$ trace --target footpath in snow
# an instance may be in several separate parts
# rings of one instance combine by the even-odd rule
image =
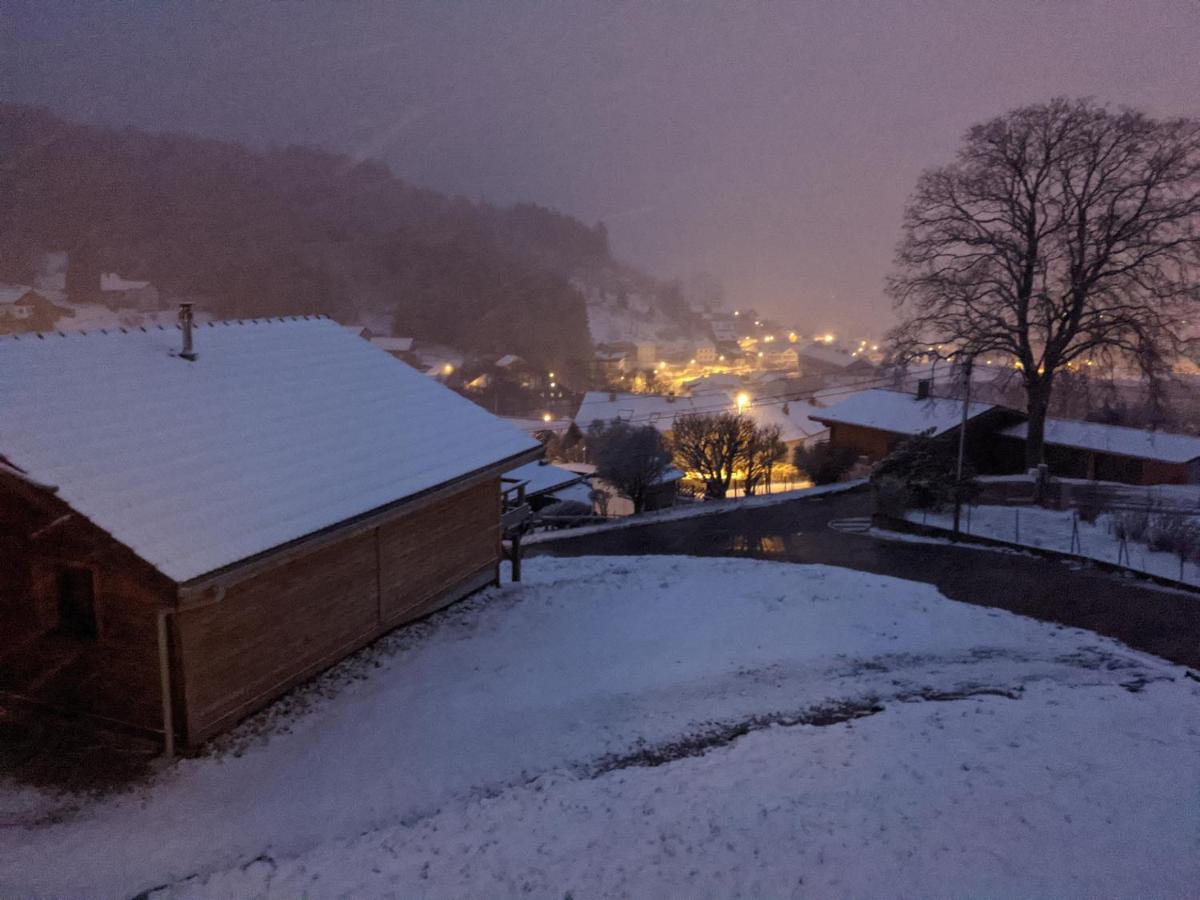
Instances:
[[[203,758],[179,762],[148,785],[97,802],[50,796],[0,783],[0,896],[181,897],[410,896],[430,897],[964,895],[1193,896],[1200,874],[1200,686],[1184,670],[1090,633],[946,600],[931,586],[840,569],[725,558],[606,557],[530,559],[525,583],[494,589],[391,637],[250,722]]]
[[[1047,549],[1126,566],[1130,569],[1200,587],[1200,562],[1185,561],[1181,571],[1180,558],[1173,553],[1153,551],[1143,543],[1130,540],[1126,545],[1129,558],[1123,558],[1119,539],[1115,535],[1111,514],[1099,515],[1094,523],[1077,521],[1077,544],[1073,545],[1074,511],[1045,509],[1031,506],[994,506],[982,505],[963,510],[960,527],[965,533],[1034,548]],[[907,521],[949,530],[953,523],[952,512],[929,513],[911,510],[906,516]]]

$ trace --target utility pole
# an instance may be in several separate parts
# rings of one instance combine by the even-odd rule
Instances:
[[[954,500],[953,535],[957,538],[960,528],[961,509],[962,501],[962,484],[965,454],[965,445],[969,411],[973,357],[969,355],[964,358],[964,382],[962,415],[960,428]]]

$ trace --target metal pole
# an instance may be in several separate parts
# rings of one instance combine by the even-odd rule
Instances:
[[[965,380],[956,472],[955,495],[953,523],[953,535],[958,536],[960,529],[960,523],[962,499],[962,484],[965,454],[965,443],[969,411],[973,357],[967,356],[964,363],[964,376]]]

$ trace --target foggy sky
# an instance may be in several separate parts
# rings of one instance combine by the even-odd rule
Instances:
[[[0,11],[0,97],[45,105],[67,117],[111,125],[190,131],[262,144],[310,143],[388,161],[397,174],[419,185],[501,202],[532,200],[608,226],[616,253],[665,277],[710,270],[726,284],[732,304],[756,307],[818,329],[883,330],[892,314],[880,288],[897,236],[903,202],[923,167],[948,161],[966,127],[1014,106],[1059,95],[1087,95],[1165,115],[1200,115],[1200,4],[1194,0],[1030,0],[716,3],[488,2],[69,3],[8,0]]]

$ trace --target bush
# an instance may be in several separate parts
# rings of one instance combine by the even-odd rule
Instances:
[[[909,506],[908,486],[904,481],[893,475],[888,475],[874,481],[875,495],[875,507],[878,512],[890,517],[898,519],[903,518]]]
[[[1150,522],[1150,514],[1144,510],[1129,510],[1116,515],[1112,519],[1112,534],[1119,539],[1135,542],[1144,542]]]
[[[854,449],[833,446],[828,442],[821,442],[809,447],[802,445],[796,447],[793,462],[796,468],[806,473],[813,482],[818,485],[832,484],[837,482],[857,463],[858,455]]]
[[[957,455],[955,449],[946,443],[926,436],[918,436],[900,446],[876,466],[870,478],[877,491],[885,481],[892,480],[904,486],[905,507],[936,511],[954,503],[956,497],[963,502],[971,502],[979,492],[973,471],[965,464],[961,483],[957,481]],[[888,491],[896,491],[895,486],[889,486]]]

